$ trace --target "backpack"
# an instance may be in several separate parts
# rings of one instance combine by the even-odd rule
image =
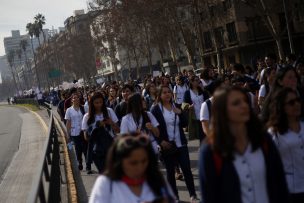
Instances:
[[[104,126],[106,127],[97,127],[92,130],[91,135],[91,141],[94,143],[93,152],[101,156],[106,157],[108,151],[112,144],[114,140],[114,139],[108,129],[108,126]]]

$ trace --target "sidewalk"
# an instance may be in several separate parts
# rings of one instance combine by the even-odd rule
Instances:
[[[10,165],[7,170],[0,185],[0,202],[26,202],[29,193],[31,189],[33,177],[37,174],[36,162],[40,159],[41,153],[40,153],[44,145],[44,143],[47,137],[46,133],[37,117],[30,112],[26,111],[25,113],[20,114],[21,120],[22,118],[21,136],[19,145],[19,149],[12,160]],[[43,111],[38,113],[43,115]]]

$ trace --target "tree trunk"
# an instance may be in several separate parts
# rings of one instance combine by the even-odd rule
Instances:
[[[33,55],[34,58],[35,70],[36,77],[38,89],[40,90],[41,86],[40,81],[38,74],[37,65],[36,56],[33,45],[33,40],[31,36],[31,43]]]
[[[284,59],[284,53],[281,39],[279,38],[275,38],[275,42],[278,50],[279,57],[281,60]]]
[[[18,94],[19,94],[19,90],[15,76],[13,69],[12,65],[11,67],[10,65],[12,75],[13,77],[15,88]]]

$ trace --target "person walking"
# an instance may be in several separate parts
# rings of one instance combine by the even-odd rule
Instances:
[[[303,160],[304,152],[304,122],[300,121],[301,113],[301,100],[296,91],[289,88],[283,88],[275,93],[270,106],[270,116],[269,120],[267,124],[268,128],[268,132],[272,135],[274,141],[280,153],[283,163],[285,175],[290,195],[290,203],[304,203],[304,158]]]
[[[173,101],[173,97],[171,89],[167,86],[161,86],[158,97],[158,104],[152,108],[151,112],[157,120],[159,124],[160,135],[158,139],[158,142],[161,148],[161,155],[165,165],[168,182],[169,182],[177,198],[178,198],[178,191],[176,186],[175,173],[175,166],[179,165],[181,167],[184,177],[189,194],[191,203],[195,203],[199,201],[196,194],[193,177],[191,170],[190,162],[189,153],[187,145],[187,140],[185,135],[183,129],[187,124],[187,119],[183,115],[181,110],[175,107]]]
[[[175,203],[175,197],[170,187],[164,179],[158,167],[157,159],[154,153],[148,136],[145,136],[138,133],[134,134],[126,134],[116,140],[108,153],[106,169],[104,174],[98,177],[94,185],[90,198],[89,203],[136,203],[134,202],[142,203],[146,202],[153,203]]]
[[[212,105],[212,133],[203,144],[200,151],[199,170],[199,177],[202,199],[204,203],[247,203],[251,202],[260,203],[288,203],[288,193],[283,167],[280,156],[270,136],[264,129],[261,123],[250,107],[250,103],[246,93],[243,89],[236,87],[229,87],[220,90],[215,93]]]
[[[73,142],[75,146],[76,155],[78,163],[78,169],[83,171],[82,155],[86,156],[87,147],[87,143],[84,138],[83,132],[81,129],[82,121],[84,114],[84,110],[83,106],[80,105],[80,102],[78,94],[74,93],[71,97],[72,106],[67,109],[65,114],[66,126],[68,134],[68,140],[74,141]]]

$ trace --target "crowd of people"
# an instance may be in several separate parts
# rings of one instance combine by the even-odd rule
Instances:
[[[125,83],[115,81],[95,87],[75,88],[61,92],[61,98],[57,110],[67,128],[68,139],[74,143],[79,170],[86,170],[88,174],[92,174],[92,163],[96,166],[100,175],[96,181],[90,197],[90,203],[105,202],[168,202],[179,202],[179,195],[176,183],[177,179],[185,180],[191,203],[199,202],[208,203],[304,203],[304,124],[303,120],[304,82],[304,61],[291,54],[285,63],[277,62],[275,55],[269,53],[264,59],[259,61],[256,67],[244,66],[240,64],[234,64],[223,72],[218,72],[211,68],[206,67],[197,75],[192,70],[172,75],[165,74],[157,77],[147,76],[142,83],[130,81]],[[196,193],[187,144],[188,140],[196,140],[200,145],[198,166],[201,198]],[[166,169],[166,179],[160,171],[160,164]]]

